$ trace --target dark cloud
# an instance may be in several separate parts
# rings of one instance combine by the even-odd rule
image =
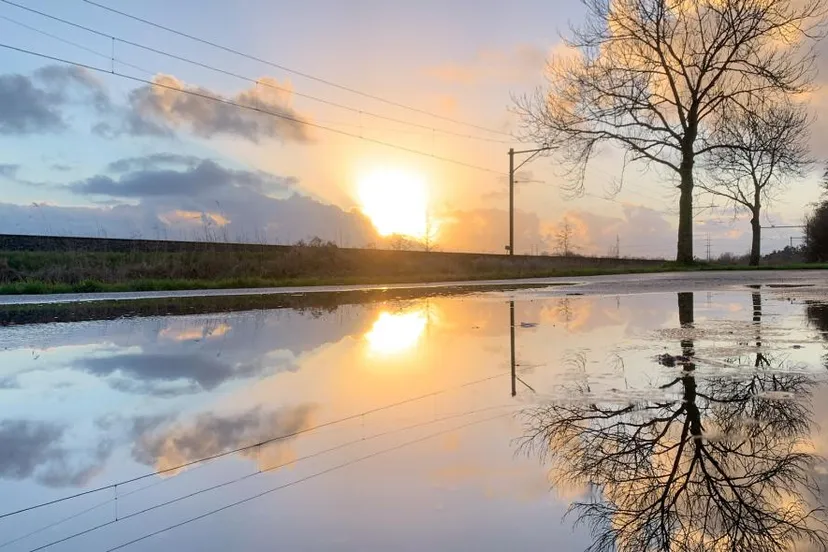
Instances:
[[[18,172],[20,166],[16,164],[0,164],[0,177],[15,179]]]
[[[99,113],[109,113],[112,107],[109,95],[101,83],[88,71],[82,68],[58,65],[48,65],[37,70],[30,76],[15,74],[0,75],[0,134],[17,135],[64,130],[68,126],[63,113],[65,108],[74,105],[86,108],[90,107]]]
[[[172,76],[160,75],[155,77],[154,84],[141,87],[132,91],[129,97],[129,109],[121,131],[134,135],[149,135],[154,136],[167,134],[173,129],[184,127],[196,135],[208,138],[218,135],[241,137],[257,143],[264,139],[280,139],[286,141],[306,142],[310,140],[308,120],[291,107],[292,90],[272,79],[266,78],[260,79],[259,84],[234,96],[223,96],[211,90],[186,84]],[[252,107],[260,111],[245,109],[208,98],[218,98],[237,104]],[[99,130],[106,132],[116,131],[111,127]],[[179,90],[185,90],[192,93],[183,93]]]
[[[123,354],[106,357],[96,357],[83,359],[76,364],[77,368],[100,377],[106,377],[114,388],[126,392],[167,396],[211,390],[231,379],[249,377],[265,370],[260,362],[236,365],[223,362],[216,358],[197,354],[143,354]]]
[[[62,103],[62,99],[41,88],[37,87],[29,77],[13,74],[11,75],[0,75],[0,134],[15,135],[62,130],[66,126],[59,109]]]
[[[71,185],[73,191],[80,194],[97,195],[105,195],[117,197],[186,196],[195,196],[213,193],[217,190],[228,187],[243,187],[260,191],[276,186],[285,191],[291,180],[253,172],[227,169],[210,160],[200,160],[198,164],[184,171],[164,169],[151,169],[126,173],[115,179],[105,175],[98,175]],[[137,163],[133,160],[129,159],[123,161],[127,165]],[[192,164],[196,159],[188,158]],[[154,162],[148,158],[147,163]],[[178,155],[179,159],[186,159]]]
[[[65,189],[111,201],[92,207],[64,207],[46,204],[28,205],[0,204],[0,232],[86,236],[165,238],[174,239],[205,239],[205,227],[220,228],[220,237],[234,240],[274,243],[290,243],[316,236],[348,246],[360,246],[378,241],[376,231],[368,219],[357,211],[346,212],[339,208],[299,194],[288,195],[297,185],[297,179],[260,172],[225,168],[211,160],[171,154],[157,154],[139,158],[131,158],[114,162],[109,168],[118,174],[101,174],[70,184],[48,183],[49,187]],[[116,171],[139,166],[152,166],[145,170]],[[114,200],[120,198],[138,200],[128,203]],[[168,167],[177,163],[185,166],[177,170]]]
[[[117,173],[123,173],[133,171],[142,171],[157,168],[161,166],[186,167],[191,167],[199,164],[204,160],[195,156],[183,155],[172,153],[156,153],[143,156],[126,158],[112,162],[107,165],[107,171]]]
[[[273,411],[264,411],[259,407],[239,414],[221,416],[211,413],[202,413],[189,423],[177,423],[162,430],[146,433],[135,442],[132,453],[134,459],[141,463],[166,467],[182,464],[262,441],[290,435],[308,426],[313,409],[312,405],[301,405]]]
[[[78,101],[93,107],[99,112],[105,113],[113,109],[107,90],[103,87],[102,83],[87,70],[76,66],[56,65],[49,65],[38,69],[33,76],[34,80],[40,82],[50,93],[53,98],[62,102]]]
[[[64,453],[58,445],[66,427],[51,423],[28,420],[5,420],[0,423],[0,477],[20,480],[30,477],[40,465],[61,459]]]

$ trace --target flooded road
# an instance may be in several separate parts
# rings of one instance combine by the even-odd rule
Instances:
[[[820,486],[828,479],[828,369],[828,293],[819,273],[759,273],[754,281],[726,274],[695,289],[675,275],[635,276],[621,290],[595,279],[589,292],[555,287],[313,307],[0,327],[0,547],[8,552],[41,550],[363,550],[745,550],[816,549],[825,539]],[[647,294],[636,281],[648,279]]]

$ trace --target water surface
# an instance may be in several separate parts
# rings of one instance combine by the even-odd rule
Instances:
[[[737,286],[710,292],[568,295],[562,290],[518,290],[295,310],[287,309],[0,327],[0,515],[105,486],[103,490],[0,519],[0,549],[26,552],[56,542],[49,550],[173,549],[404,550],[583,550],[589,548],[634,550],[770,550],[819,538],[821,495],[816,489],[828,468],[819,458],[828,448],[828,387],[824,385],[828,308],[819,303],[821,290]],[[240,448],[244,450],[202,464],[193,462]]]

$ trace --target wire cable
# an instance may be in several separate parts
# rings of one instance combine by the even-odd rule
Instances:
[[[503,404],[505,405],[492,406],[454,414],[379,433],[353,440],[261,470],[246,474],[240,477],[197,490],[192,492],[120,517],[68,536],[30,550],[29,552],[38,552],[55,544],[66,542],[80,536],[85,535],[112,524],[111,522],[121,522],[190,498],[244,481],[268,472],[286,467],[360,443],[386,436],[454,419],[508,407],[514,408],[514,404]],[[67,519],[72,519],[90,511],[110,503],[111,500],[88,509]],[[12,542],[16,542],[34,534],[63,522],[61,521],[17,539]]]
[[[296,91],[286,87],[276,85],[266,81],[246,76],[205,63],[103,32],[96,29],[19,4],[10,0],[0,0],[2,2],[18,8],[102,37],[195,66],[261,86],[288,93],[330,106],[378,119],[462,138],[504,144],[512,143],[510,141],[476,136],[455,132],[362,110],[343,104]],[[5,17],[0,16],[5,19],[34,31],[64,41],[59,37]],[[116,61],[125,65],[130,65],[114,58],[77,44],[69,42],[73,45],[102,57]],[[143,72],[149,72],[143,69],[135,67]]]
[[[44,30],[32,26],[4,15],[0,15],[1,19],[31,31],[83,50],[87,52],[107,60],[114,59],[120,64],[137,70],[150,75],[154,75],[154,72],[141,67],[110,56],[81,44],[59,36]]]
[[[132,81],[197,97],[230,106],[251,111],[340,135],[349,137],[390,148],[460,166],[502,176],[506,174],[496,170],[451,158],[437,155],[416,149],[373,138],[363,136],[280,113],[266,110],[256,106],[246,105],[191,89],[182,88],[118,72],[113,69],[106,69],[49,55],[0,42],[0,47],[41,58],[82,68],[100,73],[113,75]]]
[[[184,463],[92,489],[5,513],[0,515],[0,520],[5,518],[88,495],[156,476],[176,471],[198,464],[210,461],[293,437],[327,427],[332,426],[373,414],[450,392],[463,389],[509,375],[509,373],[504,372],[476,380],[413,397],[326,422],[287,434],[275,437]]]
[[[492,133],[512,137],[507,133],[502,131],[440,115],[429,111],[411,106],[368,93],[343,85],[260,58],[220,44],[216,43],[131,14],[91,0],[82,0],[86,3],[110,12],[156,28],[251,60],[345,91],[383,103],[417,113],[461,125]]]
[[[232,508],[246,503],[267,495],[302,483],[307,481],[370,459],[420,443],[439,436],[455,432],[468,427],[503,418],[509,414],[502,414],[495,416],[471,422],[406,442],[344,462],[302,478],[274,487],[237,501],[155,531],[108,549],[104,552],[114,552],[147,539]]]

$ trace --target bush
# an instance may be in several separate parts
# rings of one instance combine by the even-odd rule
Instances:
[[[806,219],[805,224],[805,242],[804,246],[805,254],[805,258],[807,262],[828,262],[828,200],[823,200]]]

